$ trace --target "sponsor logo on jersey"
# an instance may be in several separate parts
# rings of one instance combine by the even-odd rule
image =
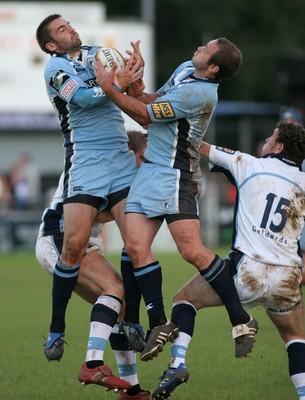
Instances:
[[[88,86],[89,87],[91,88],[99,85],[97,83],[96,81],[96,78],[91,78],[87,80],[85,80],[85,82]]]
[[[164,119],[171,118],[175,117],[175,114],[171,105],[170,102],[161,102],[157,103],[153,103],[151,104],[152,108],[152,110],[156,119]]]
[[[83,191],[81,190],[83,190],[83,186],[74,186],[73,188],[73,192]]]
[[[63,89],[62,92],[63,97],[68,98],[68,97],[71,93],[73,89],[73,88],[77,86],[77,82],[73,79],[71,79],[66,85]]]
[[[69,77],[63,70],[59,70],[55,73],[54,77],[51,77],[50,82],[50,86],[52,86],[55,90],[59,91],[59,90],[64,83],[66,81],[70,78]]]
[[[234,154],[236,152],[233,150],[228,148],[217,146],[216,145],[216,149],[223,152],[230,154]]]
[[[72,65],[73,68],[76,73],[86,72],[86,69],[81,65],[77,63],[76,63]]]
[[[94,95],[91,97],[97,98],[95,97],[100,97],[104,95],[104,93],[102,89],[103,88],[98,87],[94,87],[93,90],[94,91]]]

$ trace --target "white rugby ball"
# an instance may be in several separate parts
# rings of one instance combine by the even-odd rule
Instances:
[[[96,53],[95,58],[101,60],[106,71],[110,71],[113,67],[113,63],[116,62],[117,65],[119,70],[122,70],[125,66],[125,62],[124,58],[118,50],[114,48],[108,47],[101,47]]]

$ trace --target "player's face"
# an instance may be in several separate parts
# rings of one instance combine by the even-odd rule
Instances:
[[[219,47],[217,43],[217,39],[216,39],[207,43],[207,45],[198,47],[194,54],[192,58],[192,62],[195,67],[199,70],[202,70],[207,69],[209,60],[212,55],[219,51]]]
[[[262,156],[273,153],[275,153],[277,154],[281,152],[282,148],[282,144],[278,142],[277,143],[278,135],[279,132],[277,127],[273,132],[273,134],[267,138],[266,139],[262,149]]]
[[[62,52],[71,53],[79,51],[80,47],[82,43],[78,33],[74,29],[66,20],[61,17],[52,21],[49,25],[49,29],[52,40],[49,44],[53,47],[52,51],[58,52]]]

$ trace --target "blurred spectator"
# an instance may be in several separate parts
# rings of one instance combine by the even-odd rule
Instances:
[[[13,206],[15,209],[24,210],[33,208],[40,203],[41,191],[41,177],[39,171],[37,167],[33,162],[31,156],[27,153],[22,153],[20,157],[16,164],[12,167],[10,179],[11,184],[13,191]]]
[[[281,109],[280,114],[280,120],[293,123],[302,124],[303,126],[303,116],[301,111],[295,108],[289,107],[291,108],[287,108],[285,107]]]
[[[5,210],[9,208],[10,206],[11,198],[12,196],[11,189],[8,178],[4,175],[0,175],[0,210]]]

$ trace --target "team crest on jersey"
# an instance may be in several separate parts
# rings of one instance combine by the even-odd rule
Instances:
[[[81,65],[77,63],[74,63],[72,66],[75,72],[77,73],[86,72],[86,68],[85,68]]]
[[[170,102],[161,102],[157,103],[153,103],[151,104],[152,108],[152,110],[156,119],[164,119],[171,118],[175,117],[175,114],[171,105]]]
[[[225,153],[232,154],[236,153],[235,152],[234,150],[228,148],[217,146],[216,145],[216,149]]]
[[[65,81],[69,79],[69,76],[62,70],[58,70],[55,74],[53,78],[52,76],[50,80],[50,84],[55,90],[59,91],[59,90],[64,83]]]
[[[77,86],[77,82],[75,80],[71,79],[66,85],[63,89],[62,92],[62,96],[66,98],[68,98],[68,97],[71,93],[74,87]]]

